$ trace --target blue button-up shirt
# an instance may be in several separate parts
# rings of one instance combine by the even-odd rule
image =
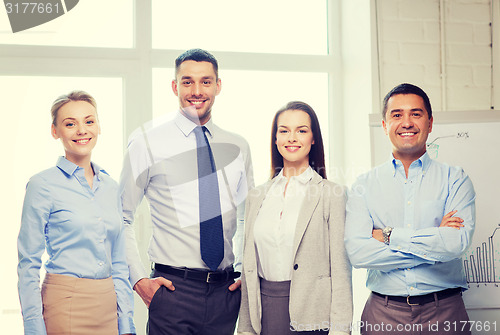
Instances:
[[[475,192],[471,181],[461,168],[451,166],[432,160],[426,153],[409,166],[407,178],[401,161],[394,159],[360,176],[353,185],[348,197],[345,238],[347,252],[354,267],[368,269],[367,278],[367,287],[371,290],[382,294],[399,296],[420,295],[456,287],[467,288],[461,256],[470,245],[475,227]],[[450,227],[439,227],[443,216],[452,210],[457,210],[456,216],[462,218],[464,227],[458,230]],[[389,246],[372,237],[372,229],[381,229],[387,226],[393,227]]]
[[[23,207],[21,227],[18,240],[19,263],[18,267],[19,283],[18,287],[25,329],[25,334],[47,334],[42,315],[40,284],[41,257],[46,249],[49,258],[44,267],[48,273],[60,274],[79,278],[102,279],[112,276],[117,296],[117,305],[118,323],[120,334],[135,333],[133,321],[133,297],[126,258],[121,211],[121,202],[119,196],[117,183],[95,164],[91,164],[95,173],[92,189],[84,177],[84,169],[60,156],[57,166],[41,172],[32,177],[28,183]]]

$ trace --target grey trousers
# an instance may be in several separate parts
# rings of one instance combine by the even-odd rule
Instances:
[[[322,334],[328,334],[328,330],[320,330],[304,332],[305,331],[295,331],[291,326],[291,322],[289,312],[289,303],[290,281],[274,282],[260,278],[261,303],[262,307],[262,312],[261,327],[262,325],[261,335],[288,335],[311,334],[319,335]]]
[[[444,334],[471,335],[469,320],[461,294],[458,294],[439,300],[435,297],[434,301],[421,305],[409,305],[404,302],[395,302],[371,293],[365,305],[361,318],[361,335],[386,335],[390,334],[399,335],[439,335]]]
[[[186,279],[154,270],[152,277],[162,276],[173,282],[175,290],[171,291],[162,285],[155,294],[150,304],[147,331],[149,335],[233,335],[235,328],[241,301],[241,290],[229,291],[228,287],[234,283],[234,279],[219,283],[209,284],[204,282]]]

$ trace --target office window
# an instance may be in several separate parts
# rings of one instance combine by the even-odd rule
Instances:
[[[68,11],[63,15],[53,20],[33,28],[13,34],[6,9],[0,10],[0,44],[33,45],[69,46],[86,47],[129,48],[133,47],[133,0],[85,0],[79,2],[74,8]],[[33,10],[31,6],[18,5],[18,10]],[[57,6],[57,10],[64,10]],[[56,10],[56,7],[50,9]],[[15,6],[12,10],[16,10]]]
[[[219,51],[323,55],[328,54],[327,43],[327,1],[279,0],[268,1],[264,0],[244,1],[227,0],[209,1],[204,0],[176,1],[153,0],[153,47],[165,49],[188,49],[196,47]]]
[[[53,101],[60,95],[75,89],[85,90],[96,98],[101,129],[101,133],[91,159],[105,169],[113,178],[118,179],[121,168],[122,151],[118,149],[123,147],[123,129],[122,82],[120,78],[37,77],[19,76],[0,76],[0,85],[8,94],[3,94],[0,102],[3,124],[3,141],[9,144],[2,147],[3,164],[0,165],[0,173],[3,177],[3,199],[7,199],[8,210],[3,211],[2,246],[2,266],[6,273],[0,277],[0,286],[4,288],[0,302],[0,325],[9,334],[22,334],[22,320],[17,290],[17,242],[26,183],[33,174],[55,165],[58,157],[65,154],[61,142],[52,138],[50,130],[51,122],[50,109]]]
[[[294,100],[299,100],[310,104],[317,114],[320,122],[325,148],[325,153],[328,153],[329,147],[328,112],[328,75],[324,73],[310,73],[267,71],[221,70],[218,71],[222,82],[221,92],[216,99],[213,109],[213,119],[216,124],[227,130],[236,132],[246,138],[251,148],[256,185],[261,184],[269,178],[270,164],[270,135],[272,120],[276,111],[288,102]],[[174,72],[173,68],[165,69],[154,68],[153,73],[153,114],[154,118],[160,118],[164,115],[177,111],[179,103],[171,88],[171,83]]]
[[[63,151],[61,145],[50,136],[50,105],[57,96],[75,88],[86,89],[97,98],[102,134],[92,157],[117,180],[119,176],[124,146],[130,133],[153,116],[174,114],[179,106],[170,84],[173,77],[173,61],[182,50],[198,47],[213,51],[221,63],[222,92],[217,98],[214,108],[214,121],[222,127],[239,133],[246,138],[251,146],[257,185],[268,179],[269,169],[269,147],[271,120],[276,110],[291,100],[302,100],[312,105],[319,115],[327,154],[327,162],[331,159],[328,148],[339,146],[339,140],[329,144],[328,138],[338,133],[341,122],[335,122],[332,129],[328,129],[330,119],[340,112],[340,105],[332,103],[333,78],[340,78],[336,72],[338,58],[328,53],[328,45],[333,46],[331,38],[336,32],[337,3],[331,0],[308,1],[288,0],[242,2],[237,0],[191,1],[84,0],[64,15],[41,26],[13,34],[5,11],[0,10],[0,87],[3,93],[0,107],[8,125],[7,135],[2,146],[2,153],[8,157],[9,166],[3,166],[2,172],[10,177],[4,189],[9,191],[6,242],[0,250],[7,270],[0,282],[6,293],[0,300],[0,323],[10,335],[24,334],[17,293],[17,254],[16,245],[25,185],[31,175],[54,164]],[[150,236],[146,206],[141,206],[137,218],[144,223],[135,226],[140,251],[146,270],[149,266],[146,250]],[[138,335],[144,335],[148,310],[136,294],[135,317]]]

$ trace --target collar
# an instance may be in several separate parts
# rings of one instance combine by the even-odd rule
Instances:
[[[177,126],[186,137],[190,136],[189,135],[198,125],[187,118],[182,114],[178,112],[174,120]],[[203,125],[207,128],[209,136],[213,137],[214,124],[213,123],[211,117],[208,122]]]
[[[314,171],[309,165],[308,167],[304,172],[297,176],[291,176],[290,180],[294,179],[303,184],[307,184],[313,177],[314,173]],[[276,182],[280,182],[283,180],[287,181],[287,179],[283,174],[283,168],[276,177],[275,176]]]
[[[70,176],[74,174],[77,170],[80,170],[84,169],[63,157],[65,156],[60,156],[58,159],[56,166],[60,169],[66,174]],[[108,174],[105,170],[101,168],[96,164],[92,162],[91,161],[91,165],[94,171],[94,173],[98,180],[100,180],[100,173]]]
[[[427,170],[428,171],[429,167],[432,162],[432,159],[431,159],[426,151],[423,155],[413,162],[411,163],[410,168],[421,167],[422,169],[422,174],[425,174]],[[395,176],[398,169],[398,168],[402,168],[402,162],[394,157],[392,153],[391,155],[391,159],[393,170],[393,175]]]

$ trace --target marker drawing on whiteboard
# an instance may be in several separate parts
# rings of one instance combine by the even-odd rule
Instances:
[[[426,144],[427,148],[427,150],[431,158],[436,159],[438,158],[439,150],[439,145],[435,143],[438,140],[446,138],[457,138],[468,139],[469,137],[469,132],[467,131],[461,131],[454,134],[456,135],[439,136],[434,139],[430,142]]]
[[[500,258],[500,247],[499,242],[500,238],[495,239],[494,237],[497,230],[500,230],[500,223],[498,226],[488,238],[488,242],[483,242],[482,245],[471,252],[468,257],[464,256],[463,261],[467,282],[470,288],[470,284],[485,284],[483,285],[494,284],[495,287],[498,287],[500,283],[500,272],[496,265],[499,264]]]

